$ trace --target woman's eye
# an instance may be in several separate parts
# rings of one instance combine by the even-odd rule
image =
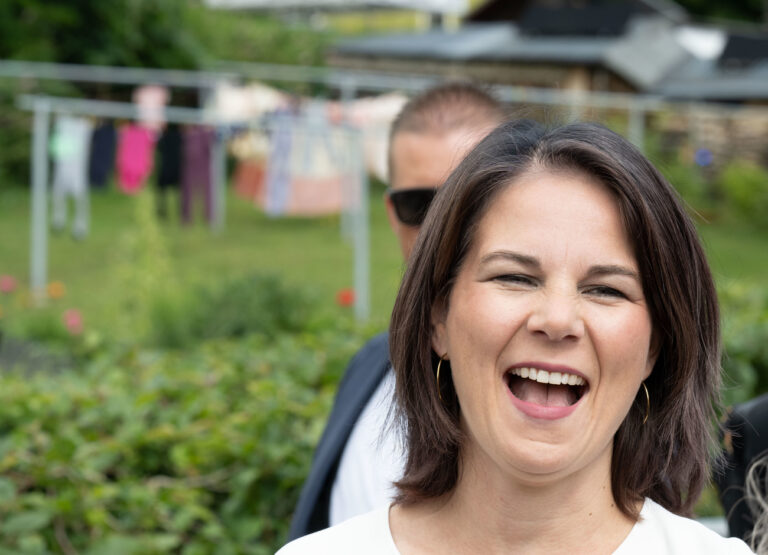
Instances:
[[[586,293],[601,297],[626,298],[628,297],[622,292],[614,288],[607,286],[594,286],[586,289]]]
[[[494,278],[495,281],[499,281],[510,284],[525,285],[534,285],[535,283],[534,279],[530,277],[525,275],[515,274],[504,274],[498,276]]]

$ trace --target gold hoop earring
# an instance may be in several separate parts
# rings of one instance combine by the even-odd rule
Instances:
[[[645,392],[646,400],[646,413],[642,423],[644,425],[647,421],[649,417],[650,411],[650,403],[649,392],[645,382],[642,382],[642,385]]]
[[[439,398],[442,403],[443,399],[441,394],[440,383],[440,375],[441,365],[444,360],[448,360],[444,357],[448,354],[446,352],[446,355],[441,355],[440,359],[437,366],[436,375],[436,381],[438,393]]]

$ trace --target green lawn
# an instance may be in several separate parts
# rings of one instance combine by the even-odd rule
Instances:
[[[768,235],[766,231],[759,232],[752,228],[736,223],[710,223],[699,225],[699,231],[706,249],[711,267],[718,283],[723,283],[731,281],[745,281],[765,287],[768,276]]]
[[[339,217],[312,219],[269,219],[242,199],[230,195],[228,201],[227,226],[221,233],[212,233],[202,222],[187,228],[179,225],[175,218],[163,224],[178,285],[212,283],[225,276],[235,277],[252,272],[278,273],[290,283],[310,287],[331,305],[338,290],[352,286],[352,247],[341,238]],[[120,255],[120,239],[134,224],[133,198],[114,192],[92,195],[92,222],[90,235],[83,241],[75,241],[66,233],[50,235],[49,279],[63,282],[68,289],[63,304],[81,309],[88,326],[108,330],[113,321],[122,285],[116,278],[116,268]],[[718,222],[699,225],[717,281],[723,283],[737,280],[761,285],[768,274],[768,235],[737,225]],[[373,186],[371,196],[371,268],[372,318],[374,325],[383,329],[386,325],[402,271],[402,263],[396,242],[387,224],[381,186]],[[0,189],[0,274],[10,274],[26,284],[29,274],[29,195],[19,187]]]
[[[215,233],[202,223],[183,228],[175,218],[160,225],[166,236],[178,285],[213,283],[224,276],[233,277],[256,272],[278,273],[290,283],[310,288],[330,303],[334,303],[336,292],[353,285],[353,251],[350,243],[341,237],[340,217],[269,219],[247,202],[231,194],[227,201],[227,221],[224,231]],[[103,329],[111,324],[113,311],[121,294],[119,281],[116,276],[122,238],[134,224],[134,199],[115,192],[92,195],[91,234],[83,241],[76,241],[67,233],[50,233],[48,281],[62,281],[67,288],[66,305],[81,309],[89,324]],[[373,187],[371,197],[371,287],[372,321],[382,328],[386,325],[402,271],[399,249],[386,222],[381,187]],[[25,285],[29,278],[29,196],[23,189],[13,188],[0,191],[0,274],[11,274]]]

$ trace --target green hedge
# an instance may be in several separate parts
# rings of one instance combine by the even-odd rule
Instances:
[[[735,160],[725,166],[718,177],[718,185],[727,206],[736,217],[746,220],[763,229],[768,229],[768,170],[752,162],[741,160]]]
[[[749,287],[739,284],[733,284],[722,288],[719,293],[721,304],[723,327],[724,356],[723,363],[725,373],[723,397],[726,404],[742,402],[768,391],[768,290],[764,287]]]
[[[64,552],[126,554],[141,553],[272,553],[286,538],[288,522],[331,403],[339,375],[364,338],[350,328],[270,337],[255,334],[237,341],[216,339],[182,351],[114,350],[100,353],[78,370],[54,375],[13,372],[3,374],[0,397],[0,553],[37,553]]]

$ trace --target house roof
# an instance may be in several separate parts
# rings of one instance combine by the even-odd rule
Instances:
[[[204,0],[205,4],[211,8],[234,9],[289,10],[352,10],[370,8],[399,9],[444,14],[465,14],[468,8],[468,0]]]
[[[768,35],[749,35],[732,33],[728,37],[724,50],[719,60],[719,64],[724,67],[744,67],[768,59]]]
[[[694,59],[693,54],[684,47],[677,39],[674,26],[668,21],[655,17],[642,17],[634,20],[627,34],[609,46],[602,54],[601,60],[605,66],[625,79],[639,90],[650,92],[676,71]]]
[[[662,84],[658,88],[658,92],[664,96],[677,99],[730,101],[761,100],[768,98],[768,59],[744,69],[731,70],[719,68],[716,62],[708,61],[699,61],[687,65],[680,74]]]
[[[522,32],[529,35],[568,36],[596,36],[617,37],[623,35],[632,18],[641,13],[651,13],[636,3],[628,2],[605,4],[589,4],[577,7],[571,6],[556,7],[533,4],[522,14],[519,23]]]
[[[623,31],[620,35],[587,33],[580,36],[554,33],[532,32],[533,27],[525,28],[526,15],[517,24],[506,21],[490,23],[469,23],[454,31],[435,29],[419,34],[382,35],[345,41],[336,46],[335,52],[342,55],[410,59],[427,59],[462,62],[480,61],[602,66],[624,79],[639,91],[677,99],[706,100],[733,100],[768,99],[768,36],[764,34],[730,34],[724,29],[679,24],[675,4],[664,0],[628,0],[646,5],[657,4],[657,10],[645,10],[649,15],[637,14],[623,23]],[[552,28],[564,29],[568,19],[562,19],[552,24]],[[583,22],[576,21],[571,27],[578,30]],[[540,14],[527,21],[537,21]],[[662,7],[667,13],[658,15]]]
[[[610,39],[583,37],[522,37],[515,25],[507,23],[468,24],[455,31],[435,29],[419,34],[406,34],[386,35],[345,41],[335,46],[335,52],[348,55],[409,58],[426,58],[461,61],[477,60],[542,62],[546,61],[566,63],[597,63],[600,59],[601,52],[614,41]]]
[[[695,58],[682,66],[657,87],[659,94],[672,98],[700,100],[739,101],[764,99],[768,98],[768,37],[753,34],[735,33],[728,34],[721,30],[720,47],[717,55]]]
[[[688,19],[688,14],[680,5],[671,0],[626,0],[619,2],[585,2],[581,0],[518,0],[514,2],[507,0],[491,0],[482,4],[467,15],[465,22],[493,22],[504,21],[518,23],[525,27],[524,20],[528,18],[531,25],[555,31],[565,26],[565,32],[573,31],[573,25],[580,25],[605,33],[612,28],[620,31],[630,15],[644,14],[661,16],[673,22],[682,23]],[[618,34],[615,30],[610,34]]]

